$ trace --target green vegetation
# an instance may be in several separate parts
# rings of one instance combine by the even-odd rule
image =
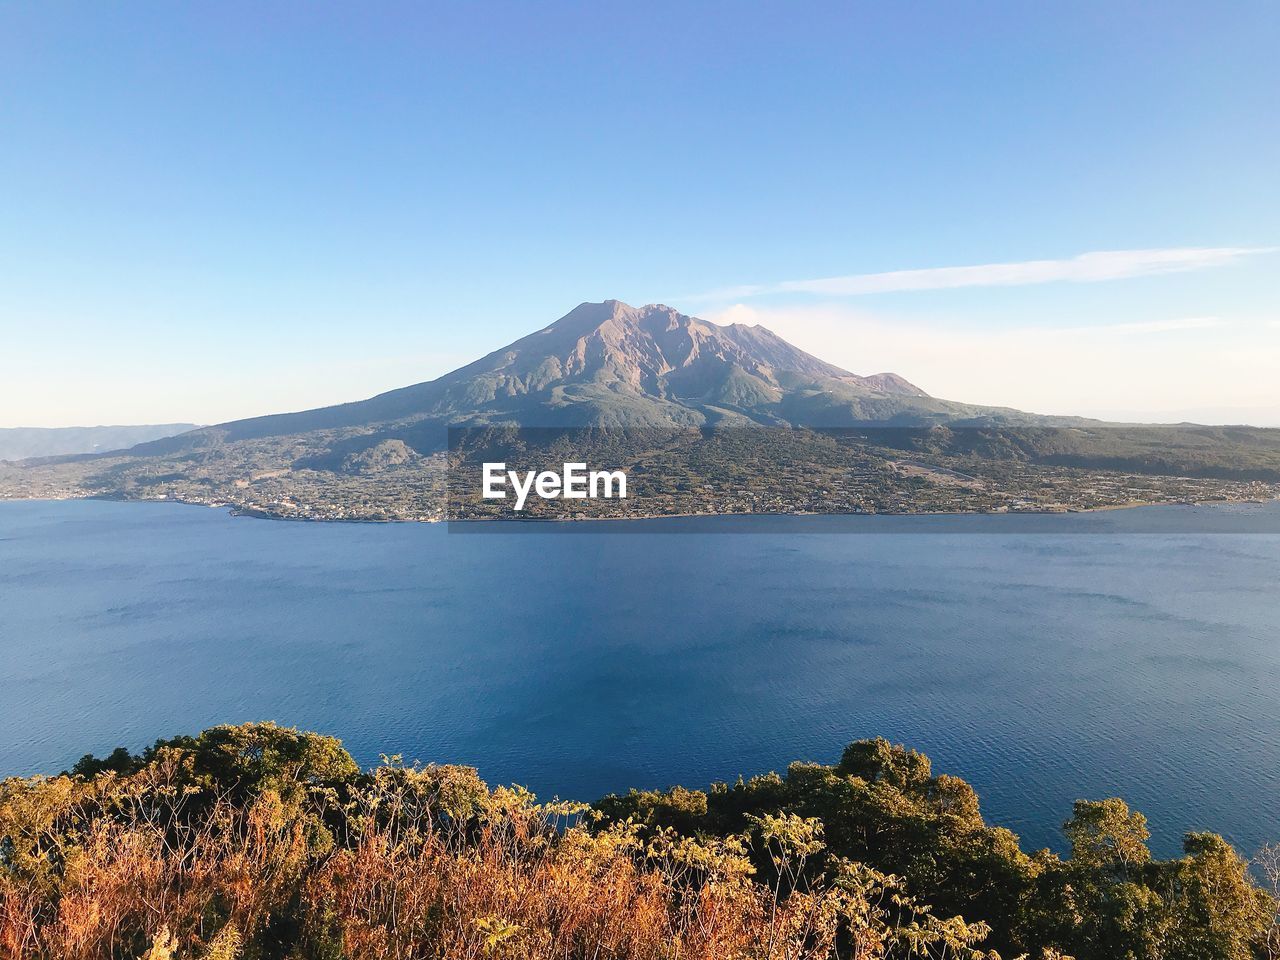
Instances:
[[[513,501],[481,500],[483,462],[505,462],[511,470],[539,470],[568,461],[626,471],[629,481],[628,500],[528,500],[520,517],[549,519],[757,513],[890,514],[1061,511],[1094,509],[1135,504],[1262,500],[1280,496],[1280,431],[1152,428],[1082,430],[1078,428],[853,428],[827,429],[740,427],[722,429],[612,428],[545,429],[484,427],[452,433],[447,484],[449,519],[511,517]]]
[[[404,765],[396,757],[362,773],[336,739],[253,723],[160,742],[137,756],[121,748],[102,758],[86,756],[66,775],[0,782],[0,956],[57,960],[212,958],[706,958],[1078,958],[1082,960],[1241,960],[1276,957],[1280,947],[1275,849],[1260,860],[1261,887],[1240,855],[1215,834],[1188,834],[1180,859],[1153,860],[1144,818],[1117,799],[1078,802],[1064,828],[1071,856],[1023,852],[1015,834],[984,824],[974,791],[959,778],[933,773],[926,756],[880,739],[852,743],[834,767],[807,763],[704,792],[681,787],[606,797],[596,804],[540,803],[519,787],[489,789],[470,767]]]
[[[752,818],[768,811],[821,820],[827,848],[810,866],[823,871],[843,857],[904,878],[907,889],[942,913],[983,919],[993,928],[986,944],[1005,957],[1059,950],[1082,960],[1205,958],[1247,958],[1277,949],[1276,900],[1253,883],[1245,863],[1219,835],[1199,833],[1186,836],[1183,859],[1154,861],[1148,849],[1145,818],[1118,799],[1078,801],[1064,829],[1072,853],[1065,860],[1046,850],[1026,854],[1011,831],[983,823],[976,794],[966,782],[946,774],[933,775],[927,756],[879,739],[851,743],[836,766],[794,763],[784,776],[770,773],[730,787],[716,785],[706,794],[677,788],[664,792],[635,792],[602,800],[598,806],[610,821],[633,819],[653,828],[671,827],[687,834],[729,835],[746,828]]]

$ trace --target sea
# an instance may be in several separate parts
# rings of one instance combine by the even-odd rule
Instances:
[[[1247,855],[1280,836],[1280,504],[1160,507],[1051,517],[730,517],[559,524],[352,524],[273,521],[184,504],[82,501],[0,503],[0,776],[56,774],[83,756],[227,723],[267,720],[334,735],[366,766],[387,755],[476,766],[489,783],[521,783],[541,796],[588,800],[628,789],[729,782],[803,761],[835,762],[848,741],[880,735],[927,753],[935,768],[973,783],[987,821],[1018,832],[1026,849],[1063,848],[1061,826],[1076,799],[1119,796],[1148,817],[1155,853],[1175,856],[1187,830],[1220,831]]]

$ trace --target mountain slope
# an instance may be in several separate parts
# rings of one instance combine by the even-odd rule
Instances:
[[[55,428],[0,428],[0,460],[16,461],[28,458],[97,453],[122,450],[144,442],[172,436],[196,429],[195,424],[161,424],[157,425],[135,425]]]
[[[463,463],[497,450],[493,460],[554,456],[624,468],[635,477],[636,499],[598,504],[609,515],[769,512],[947,512],[1084,508],[1132,503],[1270,497],[1280,493],[1280,432],[1230,428],[1122,426],[1077,418],[1050,417],[935,399],[894,373],[859,376],[803,352],[762,327],[711,324],[658,304],[639,308],[608,301],[582,304],[556,322],[444,376],[348,404],[220,424],[115,452],[0,464],[0,498],[99,496],[231,505],[255,514],[313,519],[438,519],[445,514],[446,482],[460,476],[468,493]],[[537,435],[501,429],[476,431],[446,453],[447,426],[490,427],[628,427],[570,436],[561,428]]]
[[[146,445],[134,453],[163,453],[220,443],[352,428],[366,432],[422,426],[508,424],[527,426],[693,426],[742,423],[769,425],[849,426],[880,424],[915,426],[957,422],[1022,423],[1047,421],[1015,410],[976,406],[935,399],[894,373],[859,376],[805,353],[761,326],[715,325],[658,304],[636,308],[614,300],[582,304],[554,323],[435,380],[393,390],[366,400],[300,412],[237,421],[198,431],[179,440]]]

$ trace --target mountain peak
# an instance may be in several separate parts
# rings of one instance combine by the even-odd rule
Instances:
[[[646,322],[681,320],[687,322],[702,322],[685,316],[669,306],[654,303],[636,307],[616,299],[609,299],[599,302],[583,302],[568,313],[548,326],[543,330],[573,330],[577,331],[595,329],[611,322],[627,324],[641,324]]]
[[[394,390],[363,401],[224,424],[201,433],[223,440],[384,425],[465,425],[496,424],[534,426],[693,426],[742,423],[817,426],[844,426],[891,422],[901,425],[947,421],[972,416],[981,408],[935,400],[896,374],[857,375],[804,352],[762,325],[718,325],[656,302],[638,308],[616,299],[581,303],[549,325],[437,379]]]
[[[449,402],[446,407],[515,405],[536,401],[555,418],[583,413],[594,423],[601,407],[609,408],[608,422],[628,423],[637,416],[697,423],[729,417],[777,423],[781,415],[761,408],[779,403],[786,394],[801,387],[810,395],[855,392],[858,396],[885,395],[926,398],[924,392],[892,373],[866,379],[803,352],[761,325],[720,325],[690,316],[660,302],[637,307],[612,298],[600,302],[584,302],[547,327],[435,382],[448,396],[464,403]]]

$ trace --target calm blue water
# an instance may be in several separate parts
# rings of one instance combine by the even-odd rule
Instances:
[[[451,535],[439,525],[332,525],[261,521],[176,504],[0,503],[0,775],[57,772],[82,755],[221,723],[265,719],[336,734],[366,764],[383,754],[476,764],[490,782],[520,781],[541,794],[590,798],[629,786],[695,785],[781,767],[792,759],[835,760],[847,740],[880,734],[925,750],[938,769],[963,776],[978,788],[987,818],[1020,832],[1027,846],[1060,845],[1058,827],[1077,797],[1123,796],[1151,818],[1157,851],[1170,855],[1185,829],[1224,831],[1246,851],[1280,835],[1280,535],[817,534],[798,517],[793,533],[628,535],[625,525],[589,537],[540,534]],[[1280,530],[1280,504],[1258,509]]]

